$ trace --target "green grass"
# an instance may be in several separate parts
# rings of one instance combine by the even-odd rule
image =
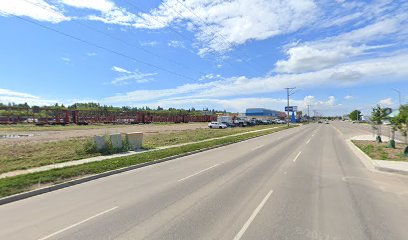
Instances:
[[[396,144],[396,149],[388,148],[387,147],[387,143],[376,143],[373,141],[365,141],[353,140],[352,142],[371,158],[373,159],[380,160],[402,161],[408,161],[408,158],[404,156],[403,152],[405,145],[401,144],[400,143]]]
[[[149,149],[158,147],[178,144],[203,140],[211,138],[221,137],[229,135],[242,133],[250,131],[265,129],[275,127],[272,125],[259,125],[257,126],[241,128],[214,129],[205,129],[187,130],[181,131],[174,133],[162,133],[151,135],[146,135],[144,138],[144,148]]]
[[[107,128],[117,128],[133,126],[137,126],[138,125],[120,124],[103,124],[81,125],[77,125],[73,124],[64,126],[58,125],[51,125],[37,126],[33,124],[16,124],[14,125],[0,125],[0,131],[10,132],[41,131],[54,131],[77,130],[81,130]],[[173,125],[177,123],[151,123],[149,124],[156,125]]]
[[[90,152],[86,150],[88,140],[79,139],[77,140],[70,140],[54,142],[28,143],[14,144],[15,145],[8,144],[0,145],[0,173],[16,170],[25,169],[47,165],[91,157],[100,155],[102,154]]]
[[[42,172],[27,174],[8,178],[0,179],[0,197],[3,197],[30,190],[34,188],[39,187],[43,184],[55,184],[88,175],[100,173],[137,164],[147,162],[194,151],[211,147],[223,144],[235,143],[250,138],[265,135],[285,129],[283,126],[282,127],[265,131],[253,133],[248,133],[243,135],[235,136],[204,142],[191,144],[183,146],[166,149],[147,152],[125,157],[120,157],[112,159],[63,168],[50,170]]]
[[[88,158],[103,155],[89,150],[89,143],[93,139],[76,139],[63,141],[49,142],[27,143],[15,145],[8,144],[0,145],[0,173],[30,168]],[[274,127],[270,125],[266,126],[260,126],[241,128],[215,129],[206,129],[186,130],[177,132],[152,134],[145,135],[143,148],[147,149],[184,143],[198,141],[211,138],[219,137],[256,130]]]

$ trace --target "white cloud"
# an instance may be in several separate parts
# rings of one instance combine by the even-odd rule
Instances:
[[[94,52],[90,52],[85,54],[90,57],[95,56],[98,54]]]
[[[345,96],[344,97],[345,100],[350,100],[354,98],[354,97],[350,95],[347,95]]]
[[[158,45],[158,42],[156,41],[150,41],[148,42],[140,42],[140,45],[143,46],[150,46],[150,47]]]
[[[115,66],[113,66],[112,69],[113,71],[121,73],[131,73],[131,72],[125,69]]]
[[[317,13],[317,7],[313,0],[308,0],[299,1],[293,0],[284,1],[274,0],[255,0],[211,1],[206,0],[186,1],[182,1],[194,14],[188,10],[177,0],[165,0],[160,6],[153,10],[148,14],[140,14],[141,18],[136,20],[134,27],[155,29],[165,27],[175,22],[187,22],[187,28],[191,30],[197,31],[196,36],[201,45],[199,53],[204,54],[214,51],[224,51],[229,50],[235,45],[242,44],[250,40],[263,40],[275,36],[296,31],[314,20]],[[153,18],[158,19],[158,21],[153,21]]]
[[[380,100],[378,103],[379,105],[387,107],[392,106],[393,104],[392,98],[387,98]]]
[[[0,87],[0,95],[2,96],[15,97],[32,98],[37,99],[40,97],[36,96],[30,94],[18,92],[13,91],[6,89],[1,89]]]
[[[0,89],[0,102],[4,104],[10,103],[14,103],[21,104],[26,103],[26,102],[31,105],[47,105],[54,104],[58,101],[52,100],[44,99],[34,95],[26,93],[18,92],[7,89]]]
[[[295,86],[302,89],[315,88],[351,86],[355,85],[380,82],[403,81],[408,77],[408,53],[398,55],[368,60],[357,61],[318,71],[299,74],[282,74],[271,76],[248,78],[244,76],[218,79],[209,82],[189,84],[182,85],[175,88],[152,90],[140,90],[114,96],[106,99],[113,102],[131,102],[150,101],[168,98],[179,98],[192,99],[196,98],[201,99],[227,97],[248,96],[256,94],[276,92],[282,91],[286,86]],[[333,105],[335,101],[334,97],[329,99]]]
[[[168,41],[168,46],[175,48],[185,48],[185,46],[183,42],[181,41],[173,40],[169,42]]]
[[[97,10],[105,13],[110,11],[114,9],[115,8],[115,4],[111,1],[107,0],[61,0],[62,3],[69,6],[77,8],[84,8],[88,9]]]
[[[67,57],[61,57],[60,59],[66,63],[70,63],[71,61],[71,59]]]
[[[9,15],[25,16],[41,21],[46,21],[54,23],[58,23],[64,21],[70,21],[70,17],[64,16],[63,11],[52,5],[43,0],[11,0],[13,1],[5,0],[0,0],[0,15],[10,16]]]
[[[134,72],[115,66],[111,68],[113,69],[112,70],[119,73],[120,75],[113,80],[112,79],[111,84],[118,85],[126,85],[130,83],[131,82],[142,83],[146,83],[152,81],[151,77],[157,75],[157,73],[143,73],[138,70],[132,71]]]
[[[299,73],[323,69],[337,65],[364,54],[374,54],[378,50],[392,46],[394,44],[368,45],[371,43],[375,43],[387,37],[392,36],[392,41],[396,41],[395,36],[404,34],[401,29],[408,28],[408,23],[406,20],[408,14],[404,13],[382,19],[372,24],[335,36],[328,37],[322,40],[294,44],[294,46],[289,45],[285,52],[288,56],[288,60],[281,60],[277,61],[275,71],[285,73]]]
[[[215,74],[211,73],[200,77],[199,80],[199,81],[210,80],[215,80],[222,79],[222,76],[219,74]]]

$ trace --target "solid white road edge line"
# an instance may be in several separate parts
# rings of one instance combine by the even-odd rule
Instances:
[[[300,151],[295,158],[294,157],[293,162],[297,162],[296,161],[300,155],[301,153]]]
[[[178,182],[180,182],[192,177],[197,175],[201,173],[211,169],[221,164],[216,164],[210,167],[205,169],[193,174],[186,177],[178,180]]]
[[[273,190],[272,190],[268,192],[268,193],[264,198],[260,204],[259,204],[250,217],[246,222],[238,233],[234,238],[234,240],[240,240],[241,238],[248,228],[259,212],[262,208],[273,192]]]
[[[264,146],[265,145],[260,145],[256,147],[251,150],[256,150]]]
[[[63,232],[73,228],[77,226],[93,219],[97,217],[107,213],[116,209],[119,206],[117,206],[110,209],[104,211],[88,218],[79,222],[69,226],[51,234],[39,239],[40,240],[45,240],[50,238]]]

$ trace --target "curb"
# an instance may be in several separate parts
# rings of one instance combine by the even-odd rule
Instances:
[[[41,188],[26,192],[16,194],[0,198],[0,205],[2,205],[35,196],[50,192],[69,187],[94,180],[105,177],[129,171],[148,166],[160,163],[179,158],[191,155],[210,150],[241,142],[275,133],[277,132],[273,132],[271,133],[247,138],[236,142],[226,143],[185,153],[164,158],[148,162],[138,164],[105,172],[85,177],[54,185],[47,187]]]
[[[408,176],[408,171],[397,169],[389,168],[385,167],[375,166],[375,170],[376,168],[377,170],[391,173],[395,173],[399,174],[406,175]]]
[[[350,138],[346,140],[351,149],[359,158],[363,164],[368,170],[376,172],[382,172],[395,173],[404,175],[408,175],[408,171],[397,169],[379,166],[375,163],[376,160],[371,158],[359,148],[352,142],[352,138]]]

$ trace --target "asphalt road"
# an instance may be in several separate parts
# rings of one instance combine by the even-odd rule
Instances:
[[[337,122],[329,124],[312,124],[280,132],[239,143],[101,179],[23,200],[0,206],[0,239],[140,239],[228,239],[232,240],[247,239],[320,239],[324,240],[345,239],[408,239],[408,177],[393,174],[369,172],[344,141],[351,135],[349,126]]]

